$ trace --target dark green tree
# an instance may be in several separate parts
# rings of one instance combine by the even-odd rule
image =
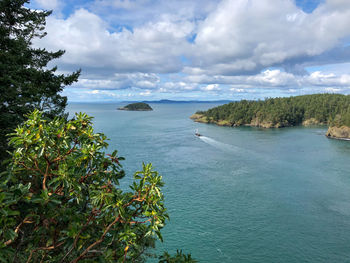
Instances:
[[[45,37],[46,33],[44,32],[46,17],[50,15],[51,11],[42,11],[29,9],[24,5],[29,3],[29,0],[0,0],[0,165],[7,157],[8,143],[5,135],[13,131],[16,126],[24,121],[24,115],[36,109],[43,111],[49,117],[55,116],[63,114],[67,102],[67,98],[58,94],[63,90],[64,86],[69,85],[78,80],[80,70],[69,75],[55,74],[58,67],[48,68],[49,62],[62,56],[65,51],[50,52],[44,49],[33,47],[32,43],[33,39]]]

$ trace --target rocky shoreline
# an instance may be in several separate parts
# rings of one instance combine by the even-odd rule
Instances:
[[[245,124],[237,123],[234,124],[226,120],[220,120],[216,121],[212,119],[209,119],[205,116],[201,114],[196,113],[189,117],[193,120],[193,121],[201,123],[209,123],[214,124],[220,126],[236,127],[241,126],[257,127],[262,128],[278,128],[289,127],[293,126],[291,124],[282,122],[274,124],[272,122],[266,121],[261,121],[257,118],[254,118],[249,124]],[[305,126],[320,125],[325,125],[325,123],[318,122],[316,119],[312,118],[309,119],[304,121],[301,125]]]
[[[335,127],[329,127],[327,131],[326,136],[329,138],[343,140],[350,140],[350,127],[346,126],[337,127],[333,126]]]
[[[226,126],[231,127],[244,126],[264,128],[268,129],[269,128],[274,128],[291,127],[291,125],[284,123],[280,123],[274,124],[270,122],[266,121],[260,121],[257,119],[253,119],[250,124],[233,124],[228,121],[224,120],[220,120],[216,121],[212,119],[209,119],[205,116],[201,114],[196,113],[189,117],[196,122],[210,124],[214,124],[220,126]],[[337,127],[333,126],[334,127],[329,127],[326,136],[329,138],[343,140],[350,140],[350,127],[346,126]],[[326,125],[326,123],[322,123],[313,118],[311,118],[302,122],[302,126],[322,125]]]

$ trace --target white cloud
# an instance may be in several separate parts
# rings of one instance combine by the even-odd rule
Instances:
[[[317,71],[304,78],[304,83],[308,83],[315,86],[334,86],[338,87],[341,86],[341,87],[345,86],[350,87],[350,75],[348,74],[336,75],[332,73],[326,74],[323,73],[319,71]]]
[[[66,54],[63,56],[62,61],[65,65],[74,65],[88,71],[95,71],[99,69],[105,69],[108,73],[117,72],[148,72],[157,73],[178,72],[182,67],[180,55],[189,47],[185,37],[193,31],[193,24],[188,21],[178,21],[175,23],[169,20],[163,20],[156,23],[148,23],[140,27],[135,28],[131,31],[124,28],[121,32],[110,32],[106,23],[98,16],[84,9],[79,9],[66,19],[59,19],[55,17],[50,17],[47,21],[47,37],[35,42],[36,45],[44,46],[53,50],[62,49],[66,50]]]
[[[78,83],[74,84],[75,87],[82,87],[97,90],[119,90],[131,88],[144,89],[152,89],[156,88],[159,84],[160,80],[159,76],[153,73],[129,73],[131,74],[124,73],[116,74],[108,79],[98,79],[80,78]]]
[[[339,75],[331,73],[324,73],[320,71],[313,72],[309,75],[301,76],[285,72],[278,69],[270,70],[268,69],[258,74],[249,76],[218,76],[198,75],[190,76],[186,78],[187,81],[195,83],[208,84],[208,87],[215,87],[219,84],[231,85],[234,88],[230,89],[237,92],[240,87],[251,88],[263,88],[288,90],[289,89],[299,89],[311,87],[350,87],[350,74],[343,74]]]
[[[293,74],[280,71],[281,70],[265,70],[260,74],[253,76],[247,77],[246,80],[247,83],[259,85],[264,86],[271,86],[278,87],[294,85],[298,85],[296,78]]]
[[[246,91],[244,90],[246,89],[238,88],[232,87],[234,88],[230,88],[230,92],[231,91],[238,93],[242,93]]]
[[[198,85],[194,83],[189,83],[181,81],[177,82],[165,82],[161,87],[167,91],[175,92],[186,91],[193,91],[198,89]]]
[[[73,87],[89,89],[88,95],[107,96],[117,90],[126,96],[129,91],[131,95],[147,96],[159,93],[178,93],[191,95],[204,94],[216,95],[235,94],[243,95],[250,93],[282,91],[287,93],[294,94],[317,90],[327,92],[350,92],[350,73],[347,67],[342,66],[341,70],[323,70],[319,66],[329,63],[350,62],[350,48],[343,47],[350,38],[350,5],[348,0],[327,0],[321,4],[311,13],[305,13],[291,0],[268,0],[224,0],[220,2],[213,0],[176,1],[146,0],[95,0],[92,5],[86,4],[81,9],[72,8],[72,13],[66,18],[52,16],[47,19],[47,36],[34,44],[53,50],[63,49],[67,52],[59,61],[59,68],[69,72],[80,67],[84,72],[79,82]],[[47,9],[62,8],[64,0],[35,0],[36,4]],[[316,66],[317,71],[309,74],[305,70],[305,66]]]
[[[150,90],[145,90],[147,91],[141,92],[140,91],[139,95],[144,96],[151,96],[152,94]]]
[[[325,88],[325,91],[329,93],[337,93],[341,91],[341,89],[337,88]]]
[[[220,91],[221,89],[219,86],[219,84],[211,84],[207,85],[208,86],[202,88],[202,90],[207,91]]]
[[[338,45],[343,38],[350,35],[350,6],[348,1],[332,0],[320,5],[313,13],[307,14],[300,10],[292,1],[280,0],[274,0],[272,5],[270,0],[223,0],[215,11],[210,14],[200,26],[193,48],[194,52],[194,70],[208,74],[237,75],[249,73],[271,66],[277,65],[281,66],[294,59],[296,64],[301,60],[318,55]]]

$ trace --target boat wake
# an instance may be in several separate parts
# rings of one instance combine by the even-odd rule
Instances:
[[[241,149],[240,148],[233,145],[228,144],[220,142],[208,137],[204,136],[197,137],[200,139],[204,142],[218,149],[228,152],[237,152]]]

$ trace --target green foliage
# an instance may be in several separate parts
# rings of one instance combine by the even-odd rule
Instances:
[[[205,116],[210,121],[215,122],[221,120],[225,120],[235,126],[239,126],[245,124],[258,126],[262,123],[268,123],[273,127],[281,127],[298,125],[307,120],[312,119],[317,123],[335,125],[350,125],[350,96],[335,94],[315,94],[313,95],[308,95],[285,98],[270,98],[263,101],[251,101],[243,100],[239,102],[234,102],[210,109],[204,112],[196,112]]]
[[[124,109],[131,110],[136,110],[134,111],[141,110],[152,110],[152,108],[146,103],[138,102],[140,103],[136,103],[128,104],[128,105],[124,107]]]
[[[194,263],[199,262],[193,259],[192,260],[191,254],[183,254],[181,250],[180,251],[178,250],[175,256],[173,256],[169,255],[166,251],[162,256],[159,257],[159,263]]]
[[[151,164],[143,165],[142,170],[135,173],[130,192],[124,192],[118,187],[120,179],[125,176],[120,161],[124,159],[118,156],[116,151],[109,155],[102,152],[107,146],[105,135],[93,131],[91,117],[79,112],[72,121],[57,117],[52,120],[45,119],[42,113],[36,110],[29,117],[11,136],[10,143],[14,149],[8,171],[1,174],[0,195],[0,262],[142,262],[145,249],[154,246],[155,236],[162,241],[161,230],[168,216],[163,201],[163,195],[160,188],[163,186],[162,177],[153,169]]]
[[[59,94],[63,89],[63,87],[77,81],[80,72],[78,71],[70,75],[55,75],[57,67],[49,68],[47,66],[49,62],[62,56],[65,51],[50,52],[44,49],[36,48],[32,47],[32,39],[45,37],[46,33],[44,31],[46,17],[52,12],[34,10],[24,7],[28,0],[1,0],[0,3],[0,113],[0,163],[7,157],[6,152],[8,148],[7,140],[5,135],[13,131],[16,126],[24,121],[24,116],[35,109],[39,109],[49,116],[53,117],[64,113],[67,99]]]

